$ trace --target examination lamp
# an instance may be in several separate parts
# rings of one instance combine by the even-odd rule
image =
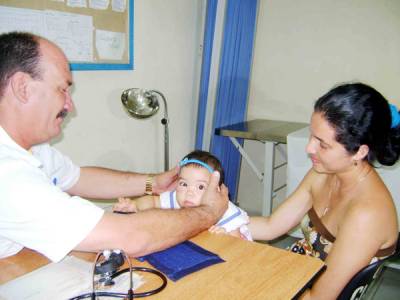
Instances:
[[[166,172],[169,168],[169,140],[168,125],[169,121],[168,116],[168,112],[166,99],[162,93],[156,90],[148,90],[137,88],[131,88],[124,91],[121,96],[121,100],[123,105],[130,116],[134,118],[143,119],[148,118],[156,114],[159,109],[159,98],[161,98],[164,104],[164,116],[161,121],[161,123],[164,127],[164,169]]]

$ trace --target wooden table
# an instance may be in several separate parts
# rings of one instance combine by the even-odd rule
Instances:
[[[214,265],[182,278],[176,282],[168,281],[167,287],[160,293],[151,297],[151,299],[225,299],[293,299],[305,287],[323,271],[325,267],[321,260],[293,253],[264,244],[246,241],[225,235],[217,235],[204,232],[190,240],[206,249],[218,254],[226,262]],[[49,262],[45,257],[31,250],[25,249],[14,256],[0,260],[0,284],[4,283],[44,265]],[[159,286],[160,280],[145,273],[145,284],[138,289],[138,293]],[[75,256],[91,261],[94,259],[94,254],[89,253],[73,252]],[[146,263],[142,263],[132,258],[133,266],[150,266]]]
[[[216,134],[228,137],[234,146],[240,153],[242,157],[246,160],[252,170],[263,184],[263,190],[262,215],[267,216],[271,214],[272,210],[272,201],[276,192],[286,185],[274,189],[274,170],[281,167],[285,164],[275,167],[275,148],[281,144],[286,144],[288,134],[298,130],[307,126],[307,124],[294,122],[272,120],[260,119],[255,119],[226,126],[216,129]],[[237,138],[241,138],[249,140],[255,140],[264,144],[264,160],[265,158],[263,173],[259,170],[245,150],[237,140]],[[283,149],[278,147],[278,150],[284,151]],[[286,158],[286,153],[282,155]]]

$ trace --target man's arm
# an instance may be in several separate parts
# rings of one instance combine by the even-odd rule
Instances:
[[[81,243],[76,246],[75,250],[88,251],[98,251],[104,249],[121,249],[125,251],[130,255],[135,257],[143,255],[169,247],[183,241],[208,228],[217,222],[227,208],[228,202],[228,193],[226,187],[222,186],[220,191],[218,190],[219,172],[214,172],[212,176],[210,184],[202,199],[202,206],[191,208],[185,208],[178,210],[162,210],[158,209],[148,210],[131,215],[123,215],[106,213],[92,231]]]
[[[144,195],[145,191],[146,181],[148,174],[142,174],[129,172],[125,172],[109,169],[97,167],[82,167],[80,171],[80,176],[77,183],[67,191],[70,194],[86,198],[105,199],[109,199],[121,197]],[[159,194],[160,193],[172,189],[176,186],[176,181],[179,168],[175,167],[169,171],[155,175],[153,179],[153,193]]]

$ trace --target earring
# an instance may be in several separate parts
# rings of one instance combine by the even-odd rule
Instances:
[[[356,166],[358,165],[358,161],[356,160],[355,159],[353,163],[355,167]]]

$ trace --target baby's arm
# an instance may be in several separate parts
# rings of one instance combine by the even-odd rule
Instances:
[[[243,238],[245,239],[242,235],[239,228],[236,229],[229,232],[228,232],[222,227],[215,225],[213,225],[213,226],[209,228],[209,232],[219,234],[225,234],[230,235],[236,237]]]
[[[229,232],[228,231],[228,235],[235,236],[233,237],[238,237],[244,239],[246,239],[241,233],[239,228],[236,229]]]
[[[160,200],[159,196],[155,195],[145,195],[147,196],[142,196],[134,199],[126,198],[120,197],[122,198],[118,198],[118,203],[117,203],[113,206],[113,210],[115,211],[132,212],[136,212],[154,208],[160,208]]]
[[[211,226],[208,230],[209,232],[219,234],[228,234],[226,230],[222,227],[215,225]]]
[[[118,202],[113,205],[113,211],[126,212],[136,212],[136,206],[130,198],[126,197],[120,197],[119,199],[118,197]]]

